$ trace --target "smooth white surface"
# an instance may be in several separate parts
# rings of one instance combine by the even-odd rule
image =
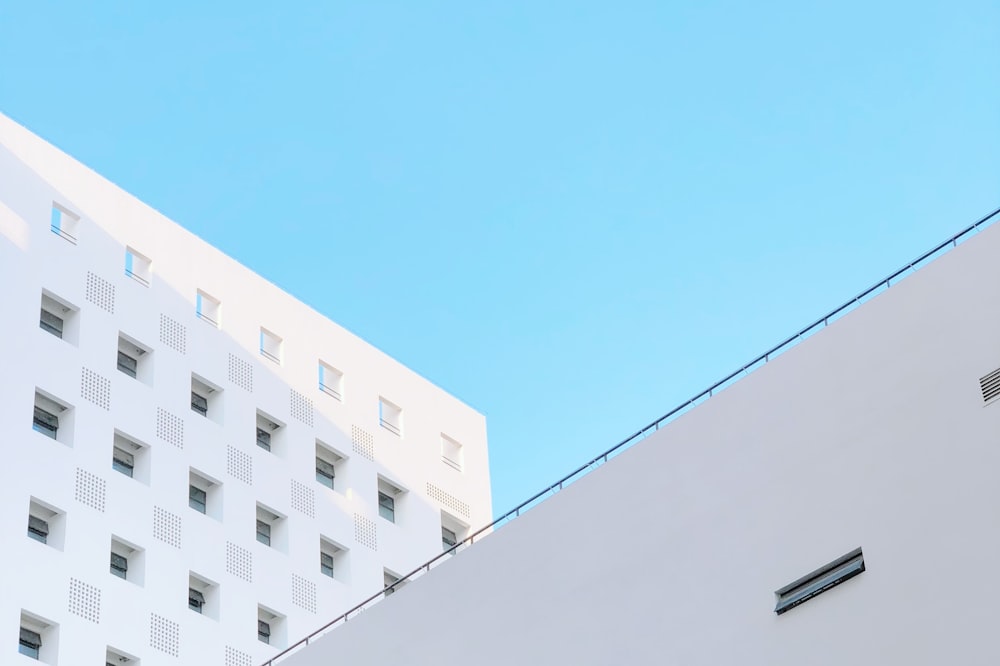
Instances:
[[[1000,403],[984,404],[978,379],[1000,366],[999,228],[991,228],[860,307],[453,559],[285,661],[282,666],[415,664],[505,666],[510,664],[768,666],[997,664],[1000,658],[996,636],[1000,582],[992,573],[1000,553]],[[868,569],[863,574],[777,617],[774,591],[860,546]]]
[[[0,420],[5,426],[6,457],[0,471],[0,532],[6,545],[0,587],[0,663],[30,663],[17,654],[18,619],[22,609],[58,624],[58,664],[68,666],[99,664],[108,647],[139,657],[142,665],[259,663],[278,650],[257,641],[258,606],[271,609],[284,620],[271,632],[293,642],[382,587],[384,567],[406,572],[440,551],[443,504],[428,494],[428,483],[464,503],[469,513],[456,518],[478,527],[491,519],[485,421],[478,413],[208,245],[9,120],[0,115],[0,278],[2,282]],[[71,406],[58,442],[31,431],[31,415],[36,387]],[[59,509],[61,549],[48,547],[25,536],[31,497]],[[68,339],[60,340],[38,327],[43,288],[77,308]],[[111,537],[142,549],[143,584],[109,574]],[[116,429],[144,446],[133,480],[110,468]],[[315,482],[314,463],[317,439],[341,455],[335,491]],[[381,475],[407,491],[393,525],[378,517],[377,486]],[[97,589],[96,623],[68,610],[71,578]],[[141,358],[138,381],[115,369],[120,334],[151,350]],[[379,427],[379,395],[390,394],[405,413],[406,429],[402,438]],[[217,586],[209,596],[214,619],[187,608],[188,580],[192,574]],[[151,646],[152,614],[177,625],[177,658]],[[259,503],[281,516],[275,527],[275,549],[255,540],[255,508]],[[49,230],[53,204],[79,215],[74,245]],[[344,400],[339,401],[318,388],[320,358],[343,372]],[[252,558],[252,583],[227,572],[227,542],[249,551]],[[188,483],[193,473],[211,482],[208,516],[188,507]],[[270,453],[255,445],[257,410],[282,423]],[[342,546],[336,580],[319,573],[320,536]],[[113,315],[87,298],[88,271],[114,289]],[[105,490],[103,512],[78,500],[77,471]],[[466,463],[461,473],[441,461],[442,432],[462,443]],[[208,419],[190,410],[192,376],[217,389],[209,398]],[[157,415],[162,408],[183,426],[183,448],[157,435]],[[195,315],[198,290],[218,299],[222,325],[218,328]],[[149,287],[125,274],[126,246],[148,259]],[[233,476],[226,463],[230,447],[253,463],[252,484]],[[230,354],[252,366],[252,391],[234,382],[229,372]],[[280,365],[260,355],[261,329],[280,335]],[[376,550],[356,541],[355,515],[375,526]],[[178,547],[156,537],[151,523],[157,509],[165,514]],[[361,431],[374,460],[360,454],[351,441]],[[315,609],[292,590],[315,586]],[[161,335],[162,314],[176,322],[167,343]],[[315,406],[311,420],[293,390]]]

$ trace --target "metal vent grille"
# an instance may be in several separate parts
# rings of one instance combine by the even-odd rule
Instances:
[[[250,654],[241,651],[231,646],[226,646],[225,655],[225,666],[253,666],[252,662],[252,658]]]
[[[103,513],[105,509],[106,487],[105,480],[81,468],[77,468],[76,473],[75,499],[84,504]]]
[[[182,324],[163,314],[160,315],[160,342],[169,347],[182,354],[186,354],[186,327]]]
[[[428,495],[449,508],[459,513],[466,518],[470,517],[470,509],[468,504],[451,495],[433,484],[428,482],[426,488]]]
[[[314,410],[313,401],[309,398],[292,389],[290,393],[290,410],[291,416],[310,426],[314,425]]]
[[[315,583],[292,573],[292,600],[293,604],[312,613],[316,613],[316,602],[317,596]]]
[[[115,286],[111,283],[101,278],[92,272],[88,272],[86,284],[86,299],[97,306],[111,314],[114,314],[115,304]]]
[[[313,488],[308,487],[301,483],[293,479],[291,482],[291,503],[293,508],[301,512],[311,518],[315,517],[315,492]]]
[[[253,485],[253,461],[250,455],[230,445],[227,448],[227,473],[249,485]]]
[[[110,380],[89,369],[84,367],[81,374],[81,397],[106,410],[110,410],[111,388],[111,384]]]
[[[179,448],[183,449],[184,445],[184,424],[183,419],[161,408],[157,408],[157,412],[156,433],[159,438],[172,444]]]
[[[250,392],[253,392],[253,364],[230,353],[228,357],[228,377],[230,382]]]
[[[251,583],[253,582],[253,569],[252,554],[250,551],[230,542],[227,542],[226,555],[226,569],[228,573]]]
[[[355,540],[359,543],[368,547],[373,550],[377,550],[377,540],[376,523],[372,520],[359,514],[354,514],[354,524]]]
[[[150,629],[150,647],[175,657],[178,657],[179,645],[179,624],[151,612]]]
[[[75,578],[70,578],[68,606],[69,612],[95,623],[100,623],[101,605],[101,589],[85,583]]]
[[[355,425],[352,425],[352,447],[354,452],[369,460],[374,460],[374,438],[370,433]]]
[[[153,537],[177,548],[181,548],[181,517],[157,506],[155,506],[153,516]]]
[[[989,402],[1000,395],[1000,368],[979,379],[984,402]]]

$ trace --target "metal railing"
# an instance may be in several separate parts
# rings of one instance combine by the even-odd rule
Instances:
[[[891,287],[893,283],[947,252],[971,235],[1000,220],[1000,207],[932,249],[926,252],[877,283],[864,290],[852,299],[792,335],[743,366],[602,453],[580,466],[570,473],[440,554],[403,576],[398,580],[266,661],[262,666],[271,666],[359,614],[401,586],[431,570],[435,566],[465,547],[474,543],[475,539],[500,527],[540,502],[632,446],[731,384],[830,324],[868,300]]]

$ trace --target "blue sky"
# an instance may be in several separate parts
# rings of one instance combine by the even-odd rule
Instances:
[[[373,2],[0,3],[0,110],[487,415],[496,513],[503,511],[652,420],[800,327],[1000,204],[1000,6],[993,2],[521,2]]]

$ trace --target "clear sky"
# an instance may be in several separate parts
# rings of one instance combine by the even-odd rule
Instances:
[[[1000,204],[1000,4],[987,0],[960,2],[611,2],[512,0],[501,2],[4,2],[0,3],[0,110],[237,259],[483,412],[488,419],[495,513],[504,511]]]

